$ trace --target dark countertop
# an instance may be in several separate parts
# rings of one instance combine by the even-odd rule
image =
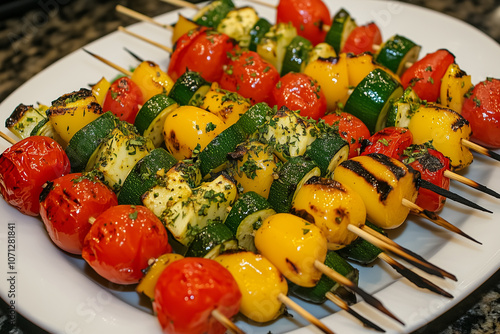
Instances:
[[[1,7],[4,2],[0,2],[0,102],[19,86],[40,71],[60,58],[98,38],[115,30],[118,26],[131,24],[137,22],[115,12],[114,8],[118,3],[149,16],[156,16],[174,8],[158,0],[145,1],[135,0],[106,1],[88,0],[64,0],[44,1],[16,0],[17,4],[23,2],[30,6],[31,10],[7,11],[8,7]],[[500,271],[469,297],[437,320],[426,326],[418,333],[462,334],[467,333],[481,334],[500,333]],[[455,17],[473,25],[500,43],[500,3],[496,0],[442,0],[438,1],[424,0],[410,0],[405,2],[433,9]],[[0,311],[0,333],[45,333],[19,316],[18,328],[10,328],[6,322],[5,310]]]

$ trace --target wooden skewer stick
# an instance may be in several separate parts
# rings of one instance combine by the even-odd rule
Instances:
[[[6,134],[0,131],[0,137],[1,137],[8,142],[13,145],[17,143],[17,141]]]
[[[435,193],[445,197],[448,199],[455,201],[470,207],[484,212],[493,213],[493,212],[457,194],[436,185],[431,182],[421,178],[417,180],[419,187],[427,189]]]
[[[138,20],[141,21],[151,23],[160,27],[164,28],[168,30],[173,31],[173,27],[170,25],[161,23],[143,14],[128,8],[121,5],[118,5],[115,7],[116,11]]]
[[[325,295],[327,299],[331,301],[339,307],[347,312],[363,323],[366,326],[381,332],[385,333],[385,330],[369,320],[364,317],[355,311],[344,301],[340,298],[335,295],[331,292],[327,292]]]
[[[383,252],[377,256],[382,260],[388,264],[399,273],[406,278],[411,282],[417,286],[421,288],[427,289],[438,294],[448,298],[453,298],[453,295],[452,295],[432,282],[410,270],[390,256]]]
[[[311,314],[303,308],[281,292],[278,296],[278,300],[288,307],[292,309],[302,316],[302,317],[322,331],[323,333],[330,334],[334,334],[334,332],[318,319]]]
[[[366,292],[354,283],[339,273],[317,260],[315,260],[314,264],[315,268],[319,270],[324,274],[333,280],[337,282],[350,290],[355,293],[359,294],[364,300],[366,302],[373,307],[383,313],[395,320],[404,326],[405,324],[391,312],[377,299],[371,295]]]
[[[126,33],[134,37],[142,40],[155,46],[160,48],[169,53],[171,53],[173,52],[172,48],[166,46],[156,42],[150,39],[135,33],[119,25],[118,30]]]
[[[424,209],[420,207],[414,203],[404,198],[403,197],[402,204],[411,210],[411,212],[417,215],[427,219],[432,222],[448,230],[458,234],[470,240],[479,244],[483,244],[482,243],[473,238],[435,213]]]
[[[211,314],[218,321],[227,329],[237,334],[245,334],[245,332],[243,331],[235,325],[232,321],[219,311],[216,309],[214,309]]]
[[[192,3],[186,1],[178,0],[161,0],[164,2],[180,7],[191,8],[189,9],[199,10],[200,8],[196,5]]]
[[[491,150],[488,149],[463,138],[461,141],[463,145],[470,149],[471,149],[481,154],[485,155],[498,161],[500,161],[500,155]]]
[[[460,182],[468,186],[485,193],[497,198],[500,198],[500,194],[489,188],[485,186],[463,176],[459,174],[452,172],[449,170],[445,170],[444,175],[444,176],[449,178],[450,179]]]
[[[92,56],[97,59],[110,66],[119,71],[130,78],[132,76],[132,72],[116,64],[111,62],[104,58],[89,51],[85,49],[82,50],[84,51]]]
[[[442,278],[447,277],[457,282],[456,276],[427,261],[419,255],[410,250],[403,247],[384,235],[366,225],[364,225],[361,229],[355,226],[348,225],[348,229],[362,238],[371,243],[384,250],[389,251],[399,256],[424,271],[428,273]],[[383,243],[378,243],[376,239],[377,239]]]

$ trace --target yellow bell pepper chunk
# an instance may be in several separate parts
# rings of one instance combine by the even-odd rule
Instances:
[[[142,293],[148,297],[152,300],[154,299],[154,294],[155,286],[161,274],[166,267],[175,261],[183,258],[183,256],[179,254],[172,253],[168,253],[160,256],[153,262],[147,270],[146,274],[140,281],[136,288],[137,293]]]
[[[96,99],[98,103],[102,106],[105,98],[109,89],[111,85],[111,83],[104,77],[102,77],[96,84],[92,86],[92,92]]]
[[[227,91],[220,89],[217,83],[213,83],[210,89],[204,97],[203,102],[200,108],[204,109],[216,115],[223,121],[225,125],[224,130],[238,121],[241,115],[245,113],[250,108],[251,104],[248,99],[246,99],[237,93]]]
[[[232,252],[223,253],[214,259],[229,270],[236,281],[242,295],[240,307],[240,312],[251,320],[261,323],[267,322],[273,320],[283,313],[284,309],[284,305],[277,299],[280,294],[286,295],[288,291],[288,285],[286,279],[280,272],[271,262],[261,255],[248,251],[241,251],[236,253]]]
[[[457,171],[463,169],[472,163],[473,156],[469,149],[462,144],[462,139],[469,140],[472,132],[469,122],[458,113],[450,109],[436,105],[428,104],[426,105],[421,105],[415,112],[411,118],[408,127],[412,134],[414,144],[422,144],[427,142],[431,142],[435,148],[449,158],[452,171]]]
[[[279,213],[266,218],[256,233],[254,241],[256,247],[259,252],[278,268],[279,271],[288,279],[299,286],[310,287],[315,286],[321,277],[322,273],[316,268],[314,264],[316,260],[324,263],[327,252],[327,242],[325,237],[321,230],[316,226],[297,216],[286,213]]]
[[[237,147],[235,154],[237,155],[236,159],[231,165],[231,169],[233,172],[233,177],[242,188],[244,192],[254,191],[261,196],[267,199],[271,185],[274,180],[274,176],[277,168],[276,162],[277,160],[270,146],[264,144],[257,141],[250,141]]]
[[[339,104],[344,105],[347,100],[350,85],[348,77],[348,71],[346,55],[342,53],[339,57],[326,59],[320,58],[307,64],[304,73],[316,80],[321,87],[327,100],[327,107],[328,111],[334,111],[338,108]]]
[[[464,103],[466,93],[473,87],[470,75],[467,75],[465,71],[461,70],[457,64],[453,63],[448,68],[441,81],[440,94],[440,101],[442,105],[451,109],[459,113],[461,113],[463,103]]]
[[[168,95],[173,86],[174,82],[167,73],[160,69],[159,65],[153,62],[149,61],[144,61],[132,72],[131,80],[137,84],[140,88],[145,102],[155,95],[163,93]]]
[[[365,205],[367,220],[380,227],[386,229],[391,229],[399,227],[405,220],[409,213],[409,209],[402,204],[403,198],[415,203],[418,192],[416,185],[416,177],[403,163],[395,159],[388,157],[386,161],[380,161],[369,155],[365,156],[359,156],[343,162],[335,169],[334,180],[339,182],[348,187],[361,196]]]
[[[163,133],[166,146],[169,151],[177,160],[181,160],[192,157],[195,150],[201,152],[208,144],[214,138],[223,131],[225,125],[217,116],[203,109],[192,106],[181,106],[167,116],[165,121]]]
[[[180,14],[179,13],[179,18],[176,24],[175,24],[172,36],[172,45],[175,45],[176,42],[181,36],[198,27],[198,24]]]
[[[66,94],[55,100],[47,111],[47,114],[56,132],[60,137],[63,142],[63,146],[66,145],[76,132],[86,125],[99,117],[103,112],[102,108],[90,90],[86,89],[82,89],[79,91],[67,94]]]
[[[348,245],[356,239],[357,235],[349,231],[346,227],[350,224],[361,227],[365,224],[366,218],[366,209],[361,196],[350,188],[336,181],[329,179],[319,178],[312,182],[308,182],[301,187],[297,193],[291,210],[295,214],[303,217],[317,226],[322,230],[327,240],[329,250],[338,250]]]

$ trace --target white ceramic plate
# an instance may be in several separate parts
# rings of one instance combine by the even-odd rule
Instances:
[[[132,288],[110,284],[97,277],[81,259],[67,255],[55,247],[47,236],[40,220],[22,215],[0,200],[0,211],[3,217],[0,229],[0,271],[4,273],[0,280],[0,295],[7,302],[13,300],[19,312],[46,330],[59,333],[161,333],[160,328],[146,301],[140,300]],[[475,211],[449,201],[441,215],[483,243],[482,247],[413,217],[403,227],[392,233],[392,237],[399,243],[417,252],[432,262],[455,274],[459,282],[429,277],[433,281],[453,294],[455,298],[451,300],[414,287],[383,264],[377,263],[373,268],[360,268],[360,286],[373,293],[394,313],[407,324],[403,327],[361,302],[354,307],[391,333],[408,333],[436,318],[471,293],[500,267],[500,246],[497,239],[500,234],[499,214],[500,208],[499,201],[452,182],[452,188],[495,212],[493,215]],[[374,20],[380,27],[385,40],[398,32],[423,46],[422,55],[440,48],[447,48],[455,54],[457,63],[472,76],[474,83],[484,80],[487,76],[500,78],[500,68],[496,65],[500,56],[500,46],[487,36],[458,20],[412,5],[382,1],[328,1],[332,15],[342,6],[347,9],[360,25]],[[64,94],[96,82],[103,76],[111,79],[116,75],[116,71],[78,50],[54,64],[23,85],[0,105],[0,118],[5,119],[19,103],[33,104],[37,102],[48,103]],[[158,63],[165,69],[169,55],[155,47],[122,33],[114,33],[90,44],[86,48],[125,67],[136,66],[137,62],[123,50],[124,45],[144,58]],[[302,303],[312,313],[323,318],[325,323],[337,333],[373,333],[358,324],[355,320],[329,303],[319,306]],[[312,333],[317,331],[296,314],[294,318],[283,318],[267,326],[255,326],[238,319],[237,324],[248,333],[278,333],[283,332]],[[468,177],[500,191],[500,163],[475,154],[475,163],[463,173]],[[9,297],[9,269],[7,265],[7,227],[8,223],[14,224],[16,237],[15,298]],[[131,27],[136,32],[168,45],[170,34],[158,27],[142,23]],[[255,5],[260,15],[274,22],[274,10]],[[170,13],[157,18],[164,23],[175,23],[178,13]],[[186,8],[182,13],[189,17],[194,13]],[[1,152],[8,146],[4,141],[0,141]]]

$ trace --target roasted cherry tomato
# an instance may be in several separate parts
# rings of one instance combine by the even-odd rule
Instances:
[[[133,124],[140,106],[144,103],[142,91],[139,86],[128,77],[121,77],[112,83],[108,91],[103,104],[103,111],[110,111],[119,118],[119,119]]]
[[[430,148],[425,144],[423,145],[412,145],[405,150],[403,158],[403,162],[420,172],[421,178],[432,183],[437,186],[444,189],[449,190],[450,179],[443,175],[450,167],[450,160],[437,150]],[[441,210],[445,204],[446,198],[430,190],[423,188],[419,188],[416,204],[422,208],[432,212],[436,212]]]
[[[108,209],[97,217],[84,241],[82,256],[91,267],[101,276],[114,283],[121,284],[133,284],[138,282],[143,275],[143,270],[147,268],[149,260],[156,258],[165,253],[170,253],[172,249],[168,242],[167,231],[161,222],[150,210],[143,206],[125,205],[118,205]]]
[[[349,35],[342,50],[343,53],[347,53],[360,54],[364,52],[368,52],[375,53],[374,45],[379,46],[382,42],[382,36],[380,30],[377,25],[373,22],[372,22],[365,25],[356,27]]]
[[[229,271],[219,263],[213,260],[202,258],[183,258],[173,262],[164,269],[156,284],[153,306],[164,332],[170,334],[221,334],[226,332],[225,327],[211,315],[213,311],[217,310],[229,319],[238,313],[241,300],[241,293],[235,280]]]
[[[228,61],[227,55],[233,48],[235,42],[229,36],[204,27],[199,27],[198,29],[192,30],[180,37],[175,44],[174,50],[171,56],[167,73],[175,81],[187,70],[198,72],[206,80],[210,82],[218,82],[223,72],[223,67]]]
[[[337,113],[330,114],[321,118],[328,124],[338,126],[340,136],[348,142],[350,146],[349,158],[351,158],[359,155],[361,146],[364,140],[370,138],[370,133],[368,129],[364,123],[358,118],[348,113],[343,112],[339,114]]]
[[[292,110],[299,110],[301,116],[309,117],[317,120],[325,114],[327,107],[326,99],[324,94],[316,80],[305,74],[290,72],[281,78],[275,86],[273,90],[273,96],[274,102],[278,107],[278,109],[285,106]]]
[[[297,31],[298,35],[305,37],[315,45],[324,41],[326,36],[326,31],[324,30],[324,26],[331,26],[332,20],[328,8],[322,0],[280,0],[280,1],[277,7],[277,23],[286,23],[291,22]]]
[[[489,148],[500,148],[500,79],[489,78],[475,85],[471,93],[464,102],[461,115],[468,120],[472,129],[472,135],[471,140]]]
[[[85,176],[79,172],[62,176],[46,183],[40,197],[40,215],[50,237],[55,244],[65,251],[75,254],[81,254],[84,240],[92,225],[89,220],[96,217],[109,208],[118,204],[116,194],[109,188],[90,174]]]
[[[40,210],[39,206],[39,198],[44,183],[66,174],[70,173],[70,162],[63,148],[55,141],[49,137],[41,136],[31,136],[18,142],[3,152],[0,157],[0,191],[5,200],[10,204],[17,208],[22,213],[33,216],[37,216]]]
[[[372,153],[380,153],[396,159],[401,160],[405,149],[412,144],[413,140],[412,134],[408,129],[399,127],[388,127],[374,134],[364,142],[362,146],[361,155],[366,155]]]
[[[411,85],[420,99],[430,102],[436,102],[440,94],[441,80],[449,67],[455,60],[455,56],[447,50],[443,49],[440,49],[436,51],[428,54],[424,57],[416,62],[401,75],[401,82],[405,89]]]
[[[235,51],[232,55],[230,60],[225,68],[224,72],[220,81],[220,88],[238,93],[243,97],[251,99],[253,103],[261,102],[265,102],[269,103],[272,99],[272,92],[280,77],[278,72],[275,67],[260,57],[258,53],[251,51]]]

